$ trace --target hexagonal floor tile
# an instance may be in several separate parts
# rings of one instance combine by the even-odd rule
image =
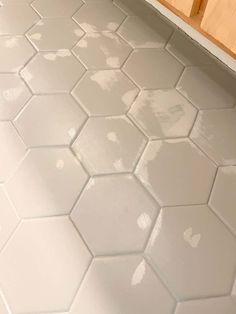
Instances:
[[[78,41],[82,37],[84,33],[80,27],[73,21],[69,18],[46,18],[39,21],[27,34],[27,36],[34,46],[40,51],[45,51],[65,49],[71,49]]]
[[[38,53],[30,62],[21,72],[21,75],[28,84],[34,93],[46,93],[67,92],[71,90],[75,84],[83,74],[85,70],[81,63],[71,54],[69,50],[60,50],[56,52],[50,52]]]
[[[98,177],[90,180],[71,215],[72,219],[88,245],[95,255],[116,254],[122,252],[133,252],[142,251],[148,237],[159,207],[156,203],[132,175],[115,175],[111,176]]]
[[[210,66],[194,67],[190,67],[186,68],[179,82],[178,81],[177,89],[188,99],[195,105],[200,109],[207,109],[231,107],[235,106],[236,102],[236,92],[235,87],[236,83],[236,79],[231,76],[228,72],[221,70],[219,66],[209,65]]]
[[[24,66],[27,61],[34,55],[35,51],[26,38],[22,36],[1,36],[0,39],[0,72],[18,72],[18,70]]]
[[[115,115],[122,114],[128,111],[128,110],[140,90],[119,70],[102,70],[100,71],[88,71],[80,81],[76,87],[73,91],[73,95],[84,108],[89,115]]]
[[[116,31],[119,26],[125,18],[126,16],[120,9],[111,2],[90,2],[92,3],[87,3],[75,14],[74,18],[77,23],[87,32],[111,31]]]
[[[187,139],[186,139],[155,141],[149,143],[136,169],[136,174],[144,184],[151,192],[154,195],[161,205],[171,206],[176,205],[199,204],[207,202],[213,182],[216,170],[214,165],[192,142]],[[204,181],[202,178],[204,173]]]
[[[82,0],[49,0],[51,1],[45,0],[34,0],[32,4],[33,8],[43,17],[70,17],[82,6],[83,2]]]
[[[82,126],[86,119],[86,115],[84,112],[70,95],[67,94],[63,95],[42,95],[34,96],[16,119],[14,123],[27,146],[54,145],[68,145],[73,140],[77,133],[78,129]]]
[[[128,172],[132,171],[137,161],[145,146],[145,139],[140,131],[135,127],[131,123],[126,117],[117,117],[96,118],[90,118],[81,132],[73,145],[73,149],[77,155],[79,159],[83,160],[84,163],[92,174],[100,174],[122,172]]]
[[[195,143],[201,147],[203,151],[211,157],[216,162],[221,165],[236,165],[236,142],[235,138],[236,130],[236,109],[227,109],[225,110],[212,110],[200,111],[200,112],[196,121],[193,129],[191,133],[191,137]]]
[[[0,216],[0,222],[1,220],[0,227],[1,234],[0,241],[0,249],[2,249],[5,244],[16,227],[19,221],[19,219],[16,214],[15,210],[9,200],[2,187],[0,185],[0,209],[1,207]],[[1,310],[1,305],[0,308]]]
[[[25,4],[20,4],[20,6],[16,5],[10,5],[2,6],[0,9],[0,35],[19,35],[23,34],[34,24],[39,20],[39,17],[35,12],[29,5]]]
[[[214,298],[199,300],[195,300],[187,302],[179,303],[177,306],[176,310],[176,314],[207,314],[211,313],[218,314],[235,314],[236,312],[236,297],[220,297],[218,298]]]
[[[170,88],[174,87],[178,80],[183,70],[183,66],[171,55],[164,49],[138,49],[133,51],[133,52],[123,67],[125,72],[136,82],[139,87],[144,88]]]
[[[236,190],[236,166],[230,166],[228,167],[219,167],[218,171],[214,185],[209,203],[210,206],[217,214],[231,229],[236,235],[236,210],[235,212],[236,196],[235,192]]]
[[[235,273],[236,257],[236,241],[233,235],[227,229],[224,225],[211,211],[206,205],[194,205],[196,206],[168,207],[161,210],[146,250],[146,253],[163,278],[170,290],[175,292],[178,298],[182,300],[194,298],[202,298],[230,293],[232,286],[232,279]]]
[[[90,254],[69,219],[65,217],[43,219],[23,221],[0,257],[0,283],[4,293],[6,293],[9,304],[14,313],[31,313],[65,311],[69,308],[71,302],[81,280],[87,268],[91,258]]]
[[[119,68],[124,62],[128,56],[132,49],[126,42],[114,33],[104,32],[102,33],[87,33],[78,43],[73,50],[76,56],[85,64],[88,69],[100,69]]]
[[[6,184],[6,189],[20,216],[25,218],[59,215],[63,215],[69,213],[75,201],[85,184],[87,179],[87,176],[80,164],[69,150],[65,148],[53,148],[47,149],[32,149],[27,155],[14,175]]]
[[[198,66],[210,64],[214,63],[214,59],[212,58],[210,54],[206,53],[208,52],[199,46],[196,42],[192,40],[185,34],[181,31],[177,29],[169,41],[166,47],[168,51],[172,54],[182,63],[186,66],[196,65]]]
[[[12,4],[10,5],[15,4],[28,4],[32,3],[32,0],[1,0],[1,5],[7,5]]]
[[[190,130],[194,122],[196,114],[196,109],[180,94],[174,89],[167,89],[163,90],[140,91],[141,92],[128,113],[134,118],[145,133],[152,139],[175,137],[181,137],[188,136]]]
[[[4,182],[11,174],[19,162],[23,157],[26,151],[26,148],[24,144],[13,126],[10,122],[0,122],[0,152],[1,150],[0,159],[0,182]]]
[[[163,314],[172,314],[176,303],[164,286],[143,258],[139,256],[119,257],[97,259],[93,262],[78,293],[74,303],[70,312],[72,314],[82,313],[99,314],[112,314],[129,313],[144,314],[142,313],[156,314],[157,310]]]
[[[31,95],[31,94],[28,89],[24,83],[17,75],[11,74],[0,74],[0,120],[8,120],[13,119],[16,115],[29,99]]]
[[[134,48],[159,48],[164,46],[170,36],[172,32],[172,28],[168,24],[164,22],[159,18],[155,17],[155,19],[152,18],[152,23],[148,23],[139,17],[137,16],[129,16],[125,21],[119,29],[118,31],[119,35],[123,38]]]

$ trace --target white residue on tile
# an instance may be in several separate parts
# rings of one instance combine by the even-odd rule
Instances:
[[[146,270],[146,264],[145,260],[142,260],[135,270],[132,277],[131,281],[131,285],[134,286],[135,286],[141,283],[144,277]]]
[[[184,232],[183,235],[184,240],[193,248],[197,248],[199,244],[201,238],[201,234],[197,234],[193,235],[193,232],[192,227],[187,228]]]
[[[15,100],[19,98],[19,97],[22,93],[24,89],[23,86],[24,85],[20,85],[14,88],[10,88],[2,91],[2,96],[6,101],[10,102]]]
[[[115,83],[118,82],[118,77],[116,72],[111,70],[107,70],[103,71],[100,71],[96,72],[92,75],[91,76],[91,80],[94,81],[104,90],[110,91]]]
[[[33,33],[35,34],[31,34],[30,37],[32,39],[37,40],[41,40],[42,36],[42,34],[40,33]]]
[[[137,225],[138,225],[140,229],[145,230],[151,225],[151,220],[150,216],[146,213],[145,212],[143,213],[138,217],[137,221]]]
[[[107,133],[107,139],[112,142],[118,142],[118,140],[117,136],[115,132],[111,132]]]
[[[106,60],[107,65],[112,67],[115,68],[119,67],[119,57],[108,57]]]
[[[56,168],[60,170],[63,169],[65,164],[63,160],[58,160],[56,163]]]
[[[13,48],[17,46],[19,41],[20,40],[16,37],[11,37],[13,38],[8,38],[5,42],[5,47],[9,48]]]

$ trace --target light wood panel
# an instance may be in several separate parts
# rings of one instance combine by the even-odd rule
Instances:
[[[230,49],[232,53],[236,54],[236,0],[208,0],[208,1],[201,24],[203,30],[208,33],[223,44],[229,49]]]
[[[176,9],[178,10],[188,17],[192,16],[198,13],[199,8],[202,0],[166,0],[167,4],[168,3]]]

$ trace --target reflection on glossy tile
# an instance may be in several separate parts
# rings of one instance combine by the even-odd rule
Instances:
[[[70,221],[68,218],[60,217],[62,218],[54,218],[35,220],[30,220],[22,222],[20,226],[9,243],[7,248],[2,253],[0,257],[0,282],[1,286],[6,293],[10,307],[14,313],[33,313],[58,311],[59,312],[68,309],[79,284],[90,260],[90,254]]]
[[[82,37],[84,33],[80,27],[73,21],[69,18],[46,18],[41,20],[32,28],[30,30],[27,34],[27,36],[36,48],[41,51],[46,51],[64,49],[71,49],[78,41]]]
[[[12,233],[16,227],[19,222],[19,220],[14,209],[2,187],[0,185],[0,209],[1,207],[0,214],[0,251],[6,243]],[[1,305],[0,308],[1,310]]]
[[[236,312],[236,298],[234,297],[220,297],[218,298],[213,298],[204,300],[197,300],[186,302],[181,303],[177,305],[176,314],[207,314],[211,313],[218,314],[235,314]]]
[[[34,54],[35,52],[33,48],[24,36],[1,36],[0,39],[0,72],[18,72]]]
[[[82,0],[49,0],[51,1],[45,0],[34,0],[32,4],[33,8],[43,17],[70,17],[82,6],[83,2]]]
[[[137,175],[144,184],[153,194],[159,201],[161,205],[169,205],[196,204],[207,202],[216,170],[213,163],[187,139],[155,141],[149,143],[140,161],[136,170]],[[201,179],[204,173],[204,181]]]
[[[206,153],[220,165],[236,165],[236,143],[235,139],[236,129],[236,111],[233,109],[228,109],[226,110],[211,110],[201,111],[198,116],[197,120],[192,131],[191,136],[194,142],[198,144]]]
[[[119,29],[118,33],[134,48],[158,48],[163,47],[172,33],[172,29],[165,23],[160,19],[155,19],[153,22],[153,27],[149,25],[142,19],[136,16],[130,16],[126,20]]]
[[[31,95],[28,89],[24,83],[17,75],[11,74],[0,74],[0,120],[8,120],[13,119],[16,115],[29,99]]]
[[[139,91],[137,87],[119,70],[103,70],[99,71],[88,71],[85,75],[81,80],[73,91],[73,94],[78,101],[85,109],[89,115],[116,115],[125,113],[129,108],[133,102]],[[88,90],[90,91],[88,94]]]
[[[128,56],[132,49],[128,44],[114,33],[105,32],[101,33],[87,33],[78,43],[73,50],[76,56],[85,64],[88,69],[100,69],[119,68],[124,62]]]
[[[219,216],[232,230],[236,234],[236,212],[235,208],[236,204],[236,166],[229,166],[227,167],[221,167],[219,168],[210,199],[209,204],[211,207]]]
[[[145,139],[141,133],[131,123],[126,117],[117,117],[98,118],[90,118],[74,143],[73,148],[79,158],[89,169],[92,174],[96,174],[120,172],[128,172],[132,171],[138,159],[144,148],[145,143]]]
[[[180,94],[174,89],[167,89],[161,90],[142,91],[139,95],[129,112],[132,117],[134,117],[138,124],[150,138],[155,139],[169,137],[176,137],[187,136],[193,124],[196,114],[196,109]]]
[[[0,310],[1,314],[9,314],[8,306],[7,305],[3,297],[1,291],[0,293]]]
[[[67,92],[71,90],[80,77],[81,77],[85,70],[81,63],[73,56],[69,50],[59,50],[56,52],[50,52],[38,53],[26,67],[21,71],[21,75],[28,84],[34,93],[46,93],[63,92]]]
[[[26,150],[26,148],[12,124],[9,122],[0,122],[0,152],[1,150],[0,157],[0,182],[4,182],[12,173],[15,168],[24,155]]]
[[[149,234],[158,210],[158,206],[148,194],[134,178],[130,175],[116,175],[110,176],[100,177],[90,180],[72,213],[72,218],[79,231],[81,232],[94,254],[115,254],[121,252],[141,251],[143,248]]]
[[[113,2],[92,2],[90,3],[86,3],[73,17],[78,24],[87,32],[110,31],[116,31],[119,26],[125,18],[125,14],[116,6],[111,3]]]
[[[19,35],[23,34],[35,23],[39,20],[39,17],[35,12],[29,5],[25,4],[21,4],[20,6],[16,5],[12,6],[5,5],[0,8],[0,35]]]
[[[175,302],[166,289],[142,257],[136,256],[130,256],[128,257],[107,258],[94,260],[80,289],[70,312],[72,314],[83,313],[110,314],[131,313],[142,314],[146,312],[150,314],[156,314],[157,308],[160,313],[167,314],[172,314]]]
[[[212,58],[204,51],[199,48],[195,42],[181,32],[179,31],[175,31],[175,32],[171,38],[167,45],[167,50],[173,54],[177,59],[185,65],[187,66],[194,65],[202,65],[211,64],[214,62]]]
[[[46,95],[34,96],[17,118],[14,123],[27,146],[54,145],[65,145],[70,143],[75,137],[78,130],[86,120],[86,115],[76,102],[75,102],[71,96],[64,94],[60,95]],[[42,125],[44,126],[42,130]]]
[[[15,206],[17,211],[21,217],[38,217],[58,215],[69,213],[78,195],[81,191],[87,179],[87,176],[82,167],[69,150],[64,148],[47,149],[32,149],[21,164],[14,175],[6,184],[6,188],[9,195]]]
[[[128,59],[124,67],[124,71],[142,88],[169,88],[174,87],[183,69],[182,65],[164,49],[136,49],[131,55]]]
[[[171,290],[175,292],[180,299],[206,297],[230,293],[232,283],[232,279],[234,275],[236,262],[236,243],[235,239],[231,234],[206,205],[195,205],[197,206],[171,207],[162,209],[157,220],[156,225],[151,236],[146,252],[149,257],[163,279]]]
[[[214,65],[209,66],[197,67],[190,67],[186,68],[176,88],[195,105],[200,109],[207,109],[220,108],[231,107],[235,106],[236,102],[236,92],[235,87],[236,83],[236,79],[232,77],[229,73],[225,72]]]

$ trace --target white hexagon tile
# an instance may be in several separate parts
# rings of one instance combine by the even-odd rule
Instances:
[[[0,0],[0,314],[232,314],[236,313],[236,93],[236,77],[196,43],[140,0]]]

